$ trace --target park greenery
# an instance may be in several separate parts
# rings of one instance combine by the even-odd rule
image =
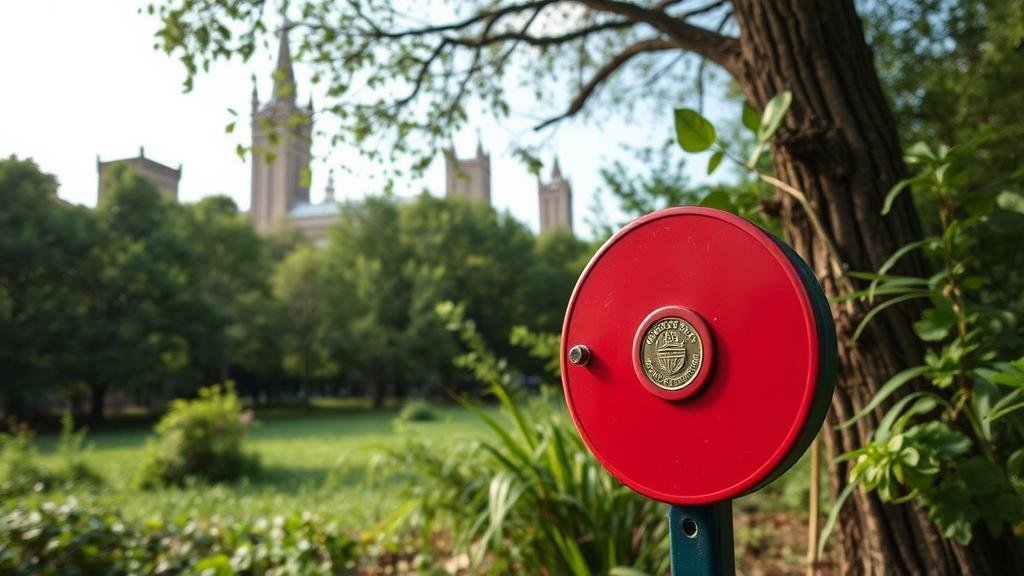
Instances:
[[[386,193],[347,203],[325,246],[314,246],[292,230],[259,237],[230,199],[215,196],[190,205],[165,202],[150,182],[127,170],[115,173],[95,210],[59,200],[56,179],[29,159],[0,159],[0,406],[10,428],[0,435],[0,572],[34,573],[71,565],[86,573],[522,573],[543,565],[552,574],[661,574],[666,563],[664,510],[617,484],[589,455],[550,388],[558,369],[558,327],[573,283],[597,243],[623,223],[601,204],[613,201],[624,219],[676,204],[699,204],[736,212],[789,241],[812,264],[834,307],[844,374],[822,438],[829,449],[829,516],[819,543],[825,563],[847,573],[1002,574],[1019,568],[1024,499],[1024,137],[1019,94],[1024,82],[1024,8],[1018,0],[836,1],[809,10],[797,0],[754,2],[491,1],[458,3],[450,25],[412,25],[392,2],[292,1],[298,57],[329,90],[324,109],[343,124],[332,143],[351,145],[394,170],[422,169],[441,141],[467,122],[473,102],[502,119],[512,113],[503,81],[523,72],[546,103],[560,101],[566,77],[579,78],[577,95],[542,126],[579,115],[597,121],[653,103],[652,132],[674,146],[635,148],[633,158],[599,165],[606,193],[595,203],[593,244],[560,232],[536,236],[514,218],[485,206],[422,195],[406,200]],[[188,86],[217,59],[252,56],[268,26],[263,2],[165,0],[152,10],[161,20],[158,42],[186,65]],[[768,514],[803,519],[808,467],[804,462],[770,487],[736,503],[740,570],[763,571],[759,558],[779,555],[792,573],[803,550],[749,523]],[[705,83],[717,83],[735,104],[735,117],[710,120],[702,113]],[[705,153],[715,184],[690,183],[677,144],[686,154]],[[536,169],[535,150],[525,145],[515,153]],[[813,68],[796,51],[765,49],[800,42]],[[93,432],[75,426],[72,414],[89,417]],[[704,64],[714,64],[729,80],[708,74]]]
[[[12,158],[0,161],[0,189],[4,202],[0,255],[6,265],[0,271],[4,377],[0,390],[5,413],[22,419],[61,407],[81,412],[88,401],[90,418],[99,422],[109,401],[162,410],[171,398],[192,395],[201,387],[233,379],[240,395],[260,401],[328,394],[370,395],[377,406],[393,397],[436,396],[477,386],[451,363],[461,347],[433,311],[438,302],[458,299],[478,322],[489,345],[518,361],[522,374],[538,374],[544,367],[508,343],[509,332],[518,325],[535,332],[557,332],[563,307],[590,248],[566,232],[556,231],[537,238],[516,220],[487,207],[422,195],[406,202],[392,196],[374,197],[348,205],[327,246],[320,250],[292,234],[258,237],[230,200],[215,196],[188,206],[165,201],[149,181],[127,170],[116,172],[95,211],[65,204],[56,198],[56,180],[29,161]]]

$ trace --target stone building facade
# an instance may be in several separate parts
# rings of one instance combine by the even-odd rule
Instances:
[[[446,171],[446,198],[461,198],[491,204],[491,179],[490,156],[484,152],[482,143],[478,140],[475,156],[467,159],[459,159],[453,147],[448,149],[444,152]]]
[[[300,230],[315,243],[321,245],[327,242],[329,229],[340,220],[345,205],[335,198],[333,178],[329,178],[324,200],[315,204],[311,202],[309,190],[313,110],[312,97],[305,106],[299,104],[288,35],[288,25],[281,29],[272,93],[266,102],[260,102],[258,90],[253,86],[251,105],[251,171],[249,219],[257,232],[266,233],[280,227],[290,226]],[[491,159],[478,138],[475,154],[468,158],[459,158],[453,146],[444,151],[446,173],[445,196],[491,204]],[[549,183],[538,182],[541,233],[558,226],[572,232],[572,192],[570,183],[562,175],[556,159]],[[101,195],[112,166],[125,163],[154,182],[161,193],[171,200],[177,201],[181,167],[171,168],[145,157],[144,150],[140,148],[139,157],[103,162],[97,158]]]
[[[572,190],[570,182],[563,177],[557,158],[555,159],[552,169],[550,182],[543,183],[538,175],[538,187],[540,226],[540,234],[555,228],[562,228],[573,233],[572,214]]]
[[[99,178],[97,197],[97,205],[102,201],[112,169],[116,166],[127,165],[135,172],[149,179],[163,196],[172,201],[178,201],[178,187],[182,172],[181,164],[175,169],[145,157],[144,147],[140,147],[138,157],[108,161],[104,162],[97,156],[97,167]]]
[[[315,241],[321,243],[326,240],[327,230],[340,216],[340,208],[330,193],[323,203],[314,205],[310,201],[309,191],[312,121],[312,100],[304,107],[297,104],[297,94],[288,35],[288,26],[284,25],[281,32],[271,98],[261,106],[257,89],[253,88],[251,117],[252,133],[252,166],[249,215],[255,229],[262,233],[290,224],[303,231]]]

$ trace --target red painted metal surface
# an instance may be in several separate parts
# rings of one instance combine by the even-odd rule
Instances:
[[[793,264],[771,235],[735,215],[709,208],[683,207],[658,211],[629,224],[601,248],[584,271],[570,300],[562,333],[562,369],[565,397],[576,427],[594,456],[622,483],[651,498],[677,505],[708,504],[736,497],[753,490],[792,462],[822,422],[810,414],[825,398],[819,386],[820,339],[808,290]],[[695,314],[708,335],[704,368],[696,381],[679,395],[665,394],[644,378],[637,364],[637,338],[659,308],[682,307]],[[565,362],[566,351],[576,343],[588,346],[593,357],[585,367]]]

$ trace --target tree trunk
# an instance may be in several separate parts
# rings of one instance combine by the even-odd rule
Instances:
[[[105,384],[92,384],[90,387],[90,421],[94,424],[100,423],[104,420],[105,414],[106,393],[109,387]]]
[[[864,40],[864,32],[851,0],[735,0],[733,4],[741,32],[737,81],[749,101],[762,108],[773,95],[788,89],[794,94],[792,108],[775,140],[774,165],[778,178],[805,192],[849,270],[873,271],[898,248],[921,237],[921,228],[909,195],[902,196],[888,216],[880,216],[883,199],[890,188],[906,175],[896,126],[875,71],[872,54]],[[944,538],[922,510],[914,505],[888,505],[858,490],[845,504],[832,547],[842,574],[993,574],[1024,573],[1024,561],[1019,544],[1009,535],[996,539],[979,525],[969,547]],[[840,379],[823,436],[830,453],[831,493],[836,496],[847,483],[849,463],[835,463],[835,456],[864,445],[883,411],[838,431],[833,426],[857,413],[890,376],[921,360],[923,348],[911,325],[920,309],[913,306],[895,307],[875,319],[856,344],[851,341],[852,332],[866,311],[860,304],[849,302],[832,305],[839,339]],[[781,207],[786,238],[812,266],[831,300],[850,289],[848,281],[832,272],[825,243],[816,236],[800,204],[784,194]],[[908,256],[898,272],[918,275],[927,272],[927,263],[920,257]]]

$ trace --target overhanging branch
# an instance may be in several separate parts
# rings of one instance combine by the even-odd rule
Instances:
[[[573,116],[580,111],[599,86],[630,60],[638,55],[645,53],[670,50],[677,50],[678,46],[674,42],[658,38],[652,38],[632,44],[617,54],[598,69],[588,82],[582,86],[566,111],[558,116],[548,119],[536,126],[533,130],[538,131],[560,121]]]
[[[580,0],[581,3],[595,10],[615,14],[636,21],[645,23],[661,32],[673,42],[676,48],[692,52],[719,65],[735,77],[740,74],[740,64],[739,43],[737,39],[686,22],[683,18],[675,16],[663,10],[654,9],[619,0]]]

